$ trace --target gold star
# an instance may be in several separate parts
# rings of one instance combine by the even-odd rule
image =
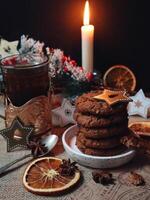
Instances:
[[[119,91],[104,89],[103,93],[99,95],[92,97],[98,100],[103,100],[109,104],[110,105],[111,105],[121,102],[130,102],[131,100],[127,95],[125,91]]]

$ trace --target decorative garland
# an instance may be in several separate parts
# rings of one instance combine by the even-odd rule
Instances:
[[[86,73],[83,68],[77,65],[76,61],[70,59],[72,58],[68,57],[65,56],[63,51],[59,49],[53,49],[47,48],[48,56],[49,54],[50,60],[49,69],[50,75],[54,89],[58,90],[60,89],[64,96],[74,96],[82,94],[82,93],[87,91],[90,90],[93,77],[93,74],[91,73]],[[61,87],[64,86],[66,87]]]
[[[47,53],[50,57],[50,66],[49,64],[50,74],[52,78],[54,78],[56,77],[68,75],[69,76],[73,79],[79,81],[91,81],[93,77],[92,73],[86,73],[83,68],[83,67],[78,66],[75,60],[71,60],[71,58],[65,56],[63,51],[59,49],[53,49],[47,48]]]

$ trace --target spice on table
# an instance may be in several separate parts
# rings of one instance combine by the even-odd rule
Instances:
[[[92,173],[93,179],[96,183],[101,183],[103,185],[107,185],[114,184],[114,179],[111,173],[104,171],[96,171]]]
[[[37,157],[44,155],[48,152],[48,148],[44,146],[46,145],[42,144],[41,145],[41,141],[36,139],[32,139],[34,140],[29,141],[28,146],[31,150],[32,155],[36,158]]]
[[[60,174],[64,176],[73,176],[78,169],[77,165],[76,167],[76,162],[72,162],[72,164],[69,158],[68,160],[63,159],[62,162],[62,164],[60,166]]]

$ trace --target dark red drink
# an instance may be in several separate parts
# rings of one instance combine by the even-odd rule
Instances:
[[[5,88],[5,92],[8,97],[15,106],[20,106],[27,102],[29,100],[35,97],[42,95],[47,95],[48,90],[49,86],[48,69],[48,59],[49,58],[45,57],[43,62],[41,63],[27,63],[24,61],[20,64],[16,64],[15,60],[17,59],[18,55],[13,55],[15,56],[8,57],[1,60],[1,66],[4,80]]]

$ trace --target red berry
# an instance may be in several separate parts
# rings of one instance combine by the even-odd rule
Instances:
[[[27,60],[26,60],[22,60],[20,64],[24,65],[29,63],[28,62]]]
[[[86,77],[90,82],[93,78],[93,73],[89,72],[86,74]]]
[[[70,63],[74,66],[78,65],[77,64],[75,60],[71,60]]]
[[[63,56],[62,61],[63,63],[69,59],[65,56]]]
[[[12,65],[15,65],[16,63],[16,57],[12,57],[11,60],[10,60]]]
[[[64,72],[68,72],[68,68],[66,66],[63,68]]]

